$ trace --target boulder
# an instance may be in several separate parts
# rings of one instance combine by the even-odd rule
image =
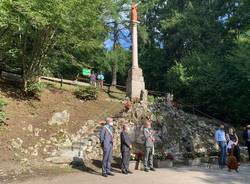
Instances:
[[[62,111],[64,112],[59,112],[55,113],[49,121],[48,124],[51,125],[61,125],[69,122],[70,118],[70,115],[67,110]]]
[[[73,158],[72,157],[64,156],[59,156],[57,157],[51,157],[44,159],[48,162],[50,162],[54,164],[70,164],[73,160]]]
[[[31,134],[33,132],[33,128],[32,124],[29,124],[27,129]]]
[[[12,148],[17,150],[22,148],[23,142],[23,140],[19,138],[15,139],[17,140],[13,139],[12,138],[11,145]]]

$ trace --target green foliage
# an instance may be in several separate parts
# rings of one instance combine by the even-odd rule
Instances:
[[[174,156],[172,154],[168,153],[168,154],[160,152],[156,152],[154,156],[154,159],[163,161],[166,160],[174,160]]]
[[[4,124],[5,119],[5,115],[6,115],[4,111],[3,112],[3,107],[7,105],[6,104],[3,100],[0,99],[0,126],[3,122]]]
[[[155,102],[155,97],[152,95],[148,95],[148,102],[153,103]]]
[[[166,154],[161,152],[156,152],[154,155],[154,159],[157,160],[166,160],[167,158],[166,159]]]
[[[110,0],[96,0],[94,4],[91,0],[82,1],[72,0],[42,0],[44,1],[36,0],[31,1],[21,0],[15,0],[11,1],[1,1],[0,8],[0,12],[1,16],[0,21],[0,47],[0,59],[4,61],[5,68],[10,68],[15,67],[19,69],[23,75],[24,83],[24,90],[26,91],[29,84],[37,81],[37,77],[42,74],[44,68],[56,65],[51,63],[57,61],[58,65],[62,63],[69,63],[80,68],[83,63],[91,62],[94,54],[98,49],[102,49],[102,44],[105,39],[107,32],[103,19],[103,12]],[[51,73],[55,73],[52,68]]]
[[[250,28],[246,33],[240,36],[239,38],[236,42],[237,46],[235,52],[230,55],[229,58],[230,63],[243,75],[250,80],[250,51],[249,53],[250,45]]]
[[[141,23],[138,27],[139,35],[139,59],[145,79],[147,89],[174,93],[175,97],[207,113],[223,120],[237,124],[250,121],[250,82],[250,51],[250,0],[230,0],[226,1],[216,0],[205,1],[189,0],[151,0],[142,2],[138,7],[138,16]],[[126,81],[127,72],[130,66],[130,51],[122,49],[121,40],[129,41],[131,36],[126,32],[130,29],[130,9],[127,5],[132,2],[128,0],[94,0],[86,0],[82,1],[76,0],[35,0],[31,1],[23,0],[5,1],[0,2],[0,67],[5,69],[23,74],[25,92],[29,88],[35,91],[40,88],[36,86],[37,78],[41,74],[73,79],[86,64],[95,68],[96,72],[104,71],[106,82],[118,83],[124,85]],[[108,39],[114,43],[111,51],[105,51],[103,42]]]
[[[168,79],[167,88],[169,91],[173,91],[177,98],[187,103],[193,103],[200,109],[205,112],[214,116],[233,123],[243,123],[248,120],[249,114],[248,109],[250,108],[249,103],[250,96],[249,92],[250,88],[250,83],[248,79],[247,74],[243,72],[246,66],[244,68],[242,72],[239,67],[245,64],[247,65],[247,59],[243,60],[240,58],[236,51],[236,55],[230,55],[230,57],[217,56],[212,54],[208,54],[196,53],[183,59],[181,63],[186,69],[181,76],[179,70],[174,70],[178,65],[169,70],[168,75],[172,81]],[[173,78],[170,77],[173,76],[177,78]],[[183,76],[185,76],[183,81]]]
[[[45,87],[46,86],[42,83],[38,82],[34,83],[30,83],[27,88],[26,94],[32,97],[33,96],[40,95],[40,94],[43,90]]]
[[[147,89],[157,90],[174,93],[176,98],[189,104],[193,104],[197,108],[224,121],[236,124],[242,124],[250,121],[249,102],[250,104],[249,62],[249,43],[250,17],[249,13],[250,9],[250,4],[248,0],[237,1],[233,0],[225,1],[216,0],[210,1],[182,0],[184,1],[168,0],[167,2],[162,0],[157,0],[144,3],[142,9],[141,23],[147,32],[148,38],[147,42],[140,42],[140,57],[141,65],[143,69],[146,83]]]
[[[87,86],[89,87],[80,87],[73,93],[77,96],[76,97],[82,100],[96,100],[98,97],[98,90],[97,88],[92,86]]]
[[[167,72],[166,77],[166,87],[167,89],[171,89],[174,94],[176,94],[177,91],[181,91],[181,89],[186,88],[184,87],[188,86],[190,80],[192,80],[192,77],[187,76],[187,68],[182,65],[182,63],[177,63],[176,61],[176,64]]]
[[[200,158],[205,156],[205,153],[190,152],[187,152],[183,154],[183,157],[186,159],[191,159]]]
[[[115,51],[107,51],[105,50],[99,53],[99,56],[96,56],[95,59],[94,65],[93,65],[96,71],[96,72],[101,71],[105,72],[105,80],[107,83],[111,83],[113,75],[112,76],[112,72],[114,68],[114,63],[117,63],[115,64],[117,75],[117,83],[120,85],[126,85],[127,72],[128,72],[130,66],[131,56],[130,58],[131,52],[128,50],[126,50],[119,46],[120,47],[117,47]]]

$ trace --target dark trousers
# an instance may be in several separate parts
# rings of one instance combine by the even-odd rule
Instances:
[[[112,147],[108,149],[103,149],[103,154],[102,169],[102,173],[105,174],[110,173],[111,171],[112,153],[113,155]]]
[[[246,145],[248,149],[249,160],[250,162],[250,143],[249,140],[246,144]]]
[[[144,168],[146,169],[153,168],[153,148],[151,147],[147,147],[145,148],[144,161]]]
[[[122,155],[121,168],[123,172],[128,172],[129,171],[129,167],[130,155],[130,151],[124,151],[126,152],[122,152]]]
[[[233,154],[236,158],[238,163],[240,162],[240,150],[239,146],[235,146],[233,149]],[[232,150],[230,149],[228,151],[230,154]]]
[[[221,141],[219,142],[218,142],[220,150],[220,154],[219,163],[220,167],[224,167],[227,163],[226,159],[227,157],[227,149],[226,142],[222,141]]]

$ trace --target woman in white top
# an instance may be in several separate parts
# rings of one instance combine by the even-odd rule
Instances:
[[[239,164],[240,160],[240,156],[239,141],[238,136],[237,136],[234,128],[230,128],[229,131],[228,135],[227,133],[226,136],[228,144],[227,146],[229,154],[232,151],[238,162]]]

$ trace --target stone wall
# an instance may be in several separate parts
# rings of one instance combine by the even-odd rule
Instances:
[[[157,133],[157,138],[156,151],[160,152],[169,153],[180,157],[187,152],[206,153],[208,149],[213,150],[217,149],[214,139],[214,133],[218,122],[208,119],[189,114],[170,106],[162,100],[158,100],[156,103],[148,104],[148,106],[142,103],[134,104],[130,111],[121,113],[114,118],[115,121],[114,126],[114,152],[117,157],[119,157],[120,141],[120,136],[119,136],[122,126],[125,122],[130,124],[131,128],[129,133],[134,143],[134,151],[143,151],[143,124],[146,118],[149,117],[153,120],[153,126]],[[61,138],[57,138],[58,142],[56,145],[56,149],[51,152],[47,161],[55,163],[66,163],[72,161],[73,157],[80,157],[84,160],[101,159],[102,153],[99,141],[99,132],[104,122],[89,120],[85,124],[79,131],[74,134],[70,134],[65,130],[58,132]]]

